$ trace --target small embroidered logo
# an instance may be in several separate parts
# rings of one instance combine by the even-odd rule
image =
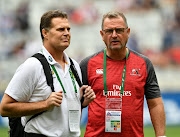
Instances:
[[[48,58],[51,63],[53,60],[51,56],[48,57]]]
[[[96,74],[103,74],[103,69],[97,69],[96,72]]]
[[[130,75],[139,76],[141,76],[141,74],[139,74],[139,70],[141,69],[132,69],[132,73],[131,71]]]

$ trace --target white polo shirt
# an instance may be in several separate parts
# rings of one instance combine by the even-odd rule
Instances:
[[[69,120],[67,103],[67,98],[71,99],[75,99],[78,103],[79,115],[79,119],[80,121],[81,111],[79,87],[76,81],[76,85],[78,93],[76,98],[74,87],[69,72],[70,65],[70,61],[66,53],[64,51],[64,58],[66,62],[65,67],[65,71],[63,71],[61,65],[56,62],[43,45],[42,51],[49,63],[49,64],[54,65],[65,89],[67,97],[63,96],[62,104],[58,107],[55,107],[51,110],[45,112],[33,119],[28,122],[25,127],[26,132],[36,133],[45,135],[49,137],[61,137],[59,136],[68,137],[75,137],[80,136],[80,130],[77,132],[70,132],[68,120]],[[36,58],[32,57],[25,61],[22,65],[20,65],[9,84],[5,92],[7,94],[19,102],[37,102],[42,100],[46,100],[52,92],[50,87],[46,84],[46,79],[43,68],[40,62]],[[54,84],[55,92],[62,91],[63,90],[54,72],[53,74],[53,80]],[[77,62],[74,59],[73,61],[79,75],[81,80],[81,73],[80,68]],[[22,117],[22,124],[24,125],[31,116]]]

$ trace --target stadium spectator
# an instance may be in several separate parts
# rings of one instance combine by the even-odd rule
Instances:
[[[80,65],[84,84],[87,84],[92,87],[92,88],[96,94],[96,99],[89,105],[88,110],[88,120],[86,128],[85,137],[136,137],[134,136],[140,137],[144,136],[143,129],[143,115],[144,95],[145,95],[147,102],[153,126],[155,131],[156,137],[161,136],[165,136],[165,116],[164,107],[162,99],[154,68],[151,62],[148,58],[143,55],[136,52],[126,47],[130,32],[126,19],[123,13],[117,12],[109,12],[103,16],[102,23],[102,29],[100,33],[105,44],[106,48],[88,57],[81,61]]]
[[[161,51],[164,55],[164,56],[168,57],[170,61],[169,60],[169,64],[174,65],[179,65],[180,63],[180,38],[179,40],[180,34],[180,9],[178,5],[179,5],[178,2],[175,10],[174,18],[173,22],[172,20],[168,20],[166,24],[165,25],[167,26],[165,30],[163,41],[162,51]]]
[[[74,10],[71,14],[70,18],[73,23],[76,24],[92,24],[96,22],[98,18],[98,11],[96,7],[94,6],[94,2],[92,1],[88,1],[86,2],[78,8],[74,9]]]
[[[42,65],[38,60],[32,57],[26,60],[17,70],[14,76],[8,86],[3,97],[0,107],[0,112],[2,116],[17,117],[23,116],[21,120],[22,123],[25,127],[25,137],[54,136],[76,136],[76,137],[80,136],[80,127],[81,105],[80,100],[83,95],[83,90],[85,90],[84,101],[81,106],[85,106],[96,97],[91,87],[87,86],[83,86],[80,88],[72,75],[72,72],[70,68],[70,61],[67,55],[64,51],[67,47],[69,47],[71,35],[70,32],[70,26],[67,18],[67,14],[58,10],[52,10],[52,11],[45,12],[41,18],[40,28],[41,36],[43,41],[43,45],[42,50],[39,52],[44,55],[52,68],[55,91],[56,92],[52,92],[50,87],[47,84]],[[77,62],[73,60],[75,66],[78,72],[79,76],[81,76],[80,68]],[[45,112],[26,123],[31,116],[44,111]],[[75,111],[69,111],[73,109]],[[72,126],[76,125],[75,128]]]
[[[29,14],[28,9],[29,3],[27,2],[25,2],[21,4],[18,8],[15,15],[16,15],[16,19],[14,20],[16,20],[16,24],[15,28],[19,29],[21,31],[25,31],[29,29]]]

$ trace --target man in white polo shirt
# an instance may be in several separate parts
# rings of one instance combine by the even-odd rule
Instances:
[[[36,58],[32,57],[26,60],[17,70],[6,90],[1,103],[0,110],[2,116],[17,117],[23,116],[21,119],[22,124],[25,126],[26,137],[58,137],[62,136],[67,137],[76,137],[80,136],[80,127],[81,105],[80,101],[83,95],[83,90],[85,90],[84,101],[82,106],[87,106],[96,97],[93,90],[89,86],[85,85],[80,88],[72,74],[70,67],[70,61],[67,55],[64,51],[69,45],[71,36],[70,31],[70,26],[67,18],[67,14],[58,10],[53,10],[51,11],[45,12],[41,18],[40,28],[41,36],[43,41],[43,45],[42,50],[39,52],[44,55],[48,61],[51,67],[53,73],[53,77],[55,92],[52,92],[50,87],[47,84],[46,79],[43,68],[41,64]],[[81,73],[80,68],[77,62],[74,59],[73,62],[81,79]],[[27,122],[30,117],[40,112],[44,112],[43,113]]]

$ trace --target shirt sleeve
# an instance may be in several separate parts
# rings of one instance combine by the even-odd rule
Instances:
[[[29,98],[31,97],[32,93],[33,92],[35,88],[39,77],[38,76],[37,70],[41,68],[38,68],[38,63],[40,63],[37,59],[33,58],[28,58],[23,64],[19,66],[5,91],[6,95],[7,94],[16,100],[16,101],[21,102],[28,102]]]
[[[84,85],[89,85],[88,82],[87,69],[87,67],[89,59],[87,58],[85,59],[80,62],[80,66],[82,74],[82,81]]]
[[[146,59],[147,73],[147,77],[145,87],[145,96],[147,99],[151,99],[156,98],[161,96],[160,90],[157,79],[154,68],[150,60],[148,59]]]

